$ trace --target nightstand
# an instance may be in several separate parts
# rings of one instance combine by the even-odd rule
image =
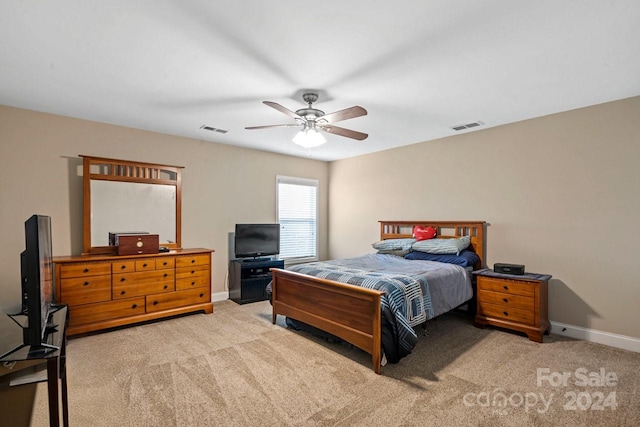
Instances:
[[[550,331],[550,324],[548,318],[548,281],[553,276],[545,274],[526,273],[522,275],[514,275],[497,273],[490,269],[485,269],[472,272],[476,276],[477,294],[477,310],[474,323],[478,328],[491,325],[526,333],[531,341],[542,342],[542,335]]]

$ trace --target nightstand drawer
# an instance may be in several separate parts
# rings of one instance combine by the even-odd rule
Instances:
[[[478,277],[477,286],[479,291],[482,290],[506,293],[533,297],[535,293],[535,286],[526,282],[503,278],[496,278],[480,276]]]
[[[535,299],[532,297],[492,291],[480,290],[478,293],[478,300],[482,303],[488,303],[502,306],[510,308],[516,308],[533,312],[535,305]]]
[[[478,314],[492,318],[502,319],[528,325],[534,325],[534,312],[531,310],[527,310],[493,304],[479,301],[478,304]]]

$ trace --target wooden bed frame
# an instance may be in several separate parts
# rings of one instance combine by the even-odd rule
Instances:
[[[278,314],[287,316],[310,325],[341,338],[372,355],[373,368],[377,375],[381,373],[381,291],[350,285],[280,269],[272,269],[273,278],[272,287],[272,321],[274,325]],[[485,246],[484,235],[484,221],[380,221],[380,240],[412,237],[413,227],[417,225],[432,226],[437,230],[439,238],[452,238],[471,235],[471,247],[481,259],[475,268],[483,267]]]

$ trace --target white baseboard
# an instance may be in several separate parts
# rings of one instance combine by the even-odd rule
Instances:
[[[572,325],[551,321],[552,328],[551,333],[559,335],[606,345],[636,352],[640,352],[640,339],[632,337],[591,329],[584,328]]]
[[[229,299],[229,295],[228,291],[223,291],[225,292],[220,292],[212,294],[212,302],[216,302],[223,301]]]

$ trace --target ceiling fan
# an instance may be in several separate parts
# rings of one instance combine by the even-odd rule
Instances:
[[[367,115],[367,111],[360,106],[356,106],[327,114],[320,110],[313,107],[313,103],[317,101],[318,97],[318,93],[304,93],[303,99],[309,107],[300,109],[294,112],[277,103],[269,101],[263,101],[263,103],[277,110],[294,119],[297,123],[248,127],[244,128],[250,130],[284,127],[298,127],[302,126],[302,128],[294,138],[294,142],[306,148],[316,147],[327,141],[319,131],[321,131],[358,140],[363,140],[367,138],[368,134],[332,125],[336,122]]]

